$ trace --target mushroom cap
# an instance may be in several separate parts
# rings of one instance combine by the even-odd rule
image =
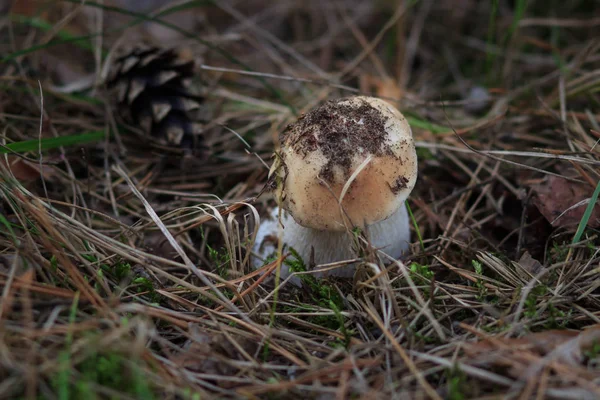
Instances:
[[[394,107],[385,101],[373,97],[358,96],[328,101],[304,115],[286,129],[281,135],[279,156],[270,172],[281,179],[282,201],[281,206],[289,212],[297,223],[305,227],[319,230],[340,231],[357,226],[362,227],[376,223],[389,217],[401,206],[414,187],[417,177],[417,155],[410,127],[403,115]]]

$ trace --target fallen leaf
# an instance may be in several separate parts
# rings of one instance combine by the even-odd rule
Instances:
[[[374,92],[376,96],[380,97],[386,100],[400,100],[403,96],[403,91],[398,85],[396,81],[390,78],[384,78],[368,75],[362,75],[360,78],[360,83],[361,91],[365,93]]]
[[[15,156],[7,155],[8,165],[4,157],[0,157],[0,164],[9,168],[17,180],[21,181],[23,183],[27,183],[35,181],[39,179],[43,176],[44,179],[49,180],[54,176],[54,172],[51,167],[42,164],[42,168],[37,164]]]
[[[554,362],[569,368],[581,367],[585,359],[585,352],[600,341],[600,323],[581,331],[567,330],[550,330],[531,334],[518,338],[489,338],[465,347],[465,352],[475,364],[500,367],[509,367],[509,374],[515,377],[530,377],[541,372],[544,367]]]
[[[554,176],[549,176],[543,181],[532,186],[533,191],[535,195],[533,201],[535,205],[543,216],[555,227],[575,226],[579,224],[585,211],[587,204],[586,200],[591,198],[594,189],[589,184],[569,181],[563,178]],[[600,227],[600,207],[596,205],[588,222],[588,226],[594,228]]]
[[[520,258],[518,262],[519,266],[530,275],[530,276],[521,276],[525,279],[529,280],[531,276],[535,276],[542,272],[545,268],[540,262],[532,257],[530,253],[526,251]],[[517,273],[521,274],[521,270],[517,269]]]
[[[42,3],[46,1],[42,0],[17,0],[19,1],[11,0],[0,0],[0,8],[10,10],[11,13],[16,14],[28,16],[34,16],[37,10],[41,9]]]
[[[504,337],[485,339],[465,348],[465,352],[472,356],[490,354],[490,352],[496,350],[500,352],[518,352],[529,351],[539,355],[546,355],[560,344],[570,339],[579,335],[580,331],[562,330],[549,330],[544,332],[534,333],[518,338],[504,338]]]

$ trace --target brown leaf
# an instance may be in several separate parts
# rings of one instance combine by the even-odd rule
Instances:
[[[529,252],[525,252],[520,258],[518,262],[519,265],[532,276],[535,276],[544,270],[545,268],[539,261],[533,258]],[[530,278],[527,276],[522,276],[526,279]],[[517,272],[521,272],[518,269]]]
[[[534,333],[518,338],[492,338],[478,342],[464,349],[468,354],[472,356],[489,354],[490,351],[497,350],[509,352],[518,352],[529,351],[539,355],[544,355],[548,353],[559,345],[572,338],[578,335],[581,332],[566,330],[549,330],[544,332]]]
[[[361,91],[366,93],[374,91],[375,95],[384,99],[389,100],[395,99],[397,100],[403,97],[403,90],[398,86],[396,81],[390,78],[384,78],[368,75],[362,75],[360,78],[360,83]]]
[[[465,353],[478,364],[501,367],[510,367],[509,373],[516,377],[530,376],[539,373],[544,366],[552,362],[557,362],[570,368],[574,368],[581,365],[584,360],[584,352],[600,340],[600,324],[596,324],[582,331],[562,330],[550,330],[532,334],[519,338],[492,338],[475,343],[469,346],[465,346]]]
[[[593,189],[590,185],[583,183],[572,182],[560,177],[550,176],[543,181],[532,186],[535,196],[533,202],[543,216],[555,227],[573,226],[579,224],[587,207],[586,203],[576,206],[579,203],[591,197],[593,193]],[[596,205],[587,226],[595,228],[600,227],[600,207]]]
[[[8,160],[8,166],[14,175],[16,179],[24,183],[32,182],[41,178],[40,167],[39,165],[15,156],[7,156]],[[42,166],[43,175],[44,179],[51,179],[54,175],[54,171],[52,171],[51,167],[46,166]],[[3,156],[0,160],[1,165],[7,166],[6,161]]]
[[[19,1],[11,0],[0,0],[1,7],[5,8],[10,9],[11,13],[29,16],[32,16],[41,8],[43,1],[39,0],[17,0]]]

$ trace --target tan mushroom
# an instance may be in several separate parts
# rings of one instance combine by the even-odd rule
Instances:
[[[302,116],[281,134],[280,148],[270,173],[270,182],[279,182],[282,213],[283,242],[296,250],[307,264],[314,248],[314,260],[317,265],[354,258],[352,230],[356,227],[368,230],[370,243],[396,259],[409,248],[410,237],[409,220],[404,202],[412,191],[417,179],[417,157],[410,127],[403,115],[390,104],[377,98],[357,96],[327,102]],[[276,207],[260,226],[254,250],[259,257],[263,258],[276,251],[276,241],[272,240],[279,232],[279,211]],[[332,270],[331,275],[352,276],[353,267]],[[284,266],[283,277],[289,273]]]

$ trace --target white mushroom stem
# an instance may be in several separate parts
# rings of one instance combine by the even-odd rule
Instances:
[[[316,266],[337,261],[351,260],[358,256],[353,248],[354,244],[353,233],[346,231],[334,231],[318,230],[305,227],[297,223],[286,210],[281,211],[281,221],[283,226],[281,238],[286,246],[293,248],[308,267],[314,249],[314,262]],[[406,207],[404,204],[388,218],[368,226],[368,239],[371,245],[393,258],[398,259],[408,251],[410,242],[410,222]],[[279,210],[276,206],[266,219],[262,222],[257,234],[255,251],[263,257],[268,257],[277,253],[277,235],[280,231],[278,219]],[[353,276],[356,269],[352,266],[343,266],[320,273],[314,273],[313,276],[334,276],[347,278]],[[284,280],[290,273],[288,265],[282,264],[281,269],[281,276]],[[255,257],[255,267],[259,267],[263,264],[264,260]]]

